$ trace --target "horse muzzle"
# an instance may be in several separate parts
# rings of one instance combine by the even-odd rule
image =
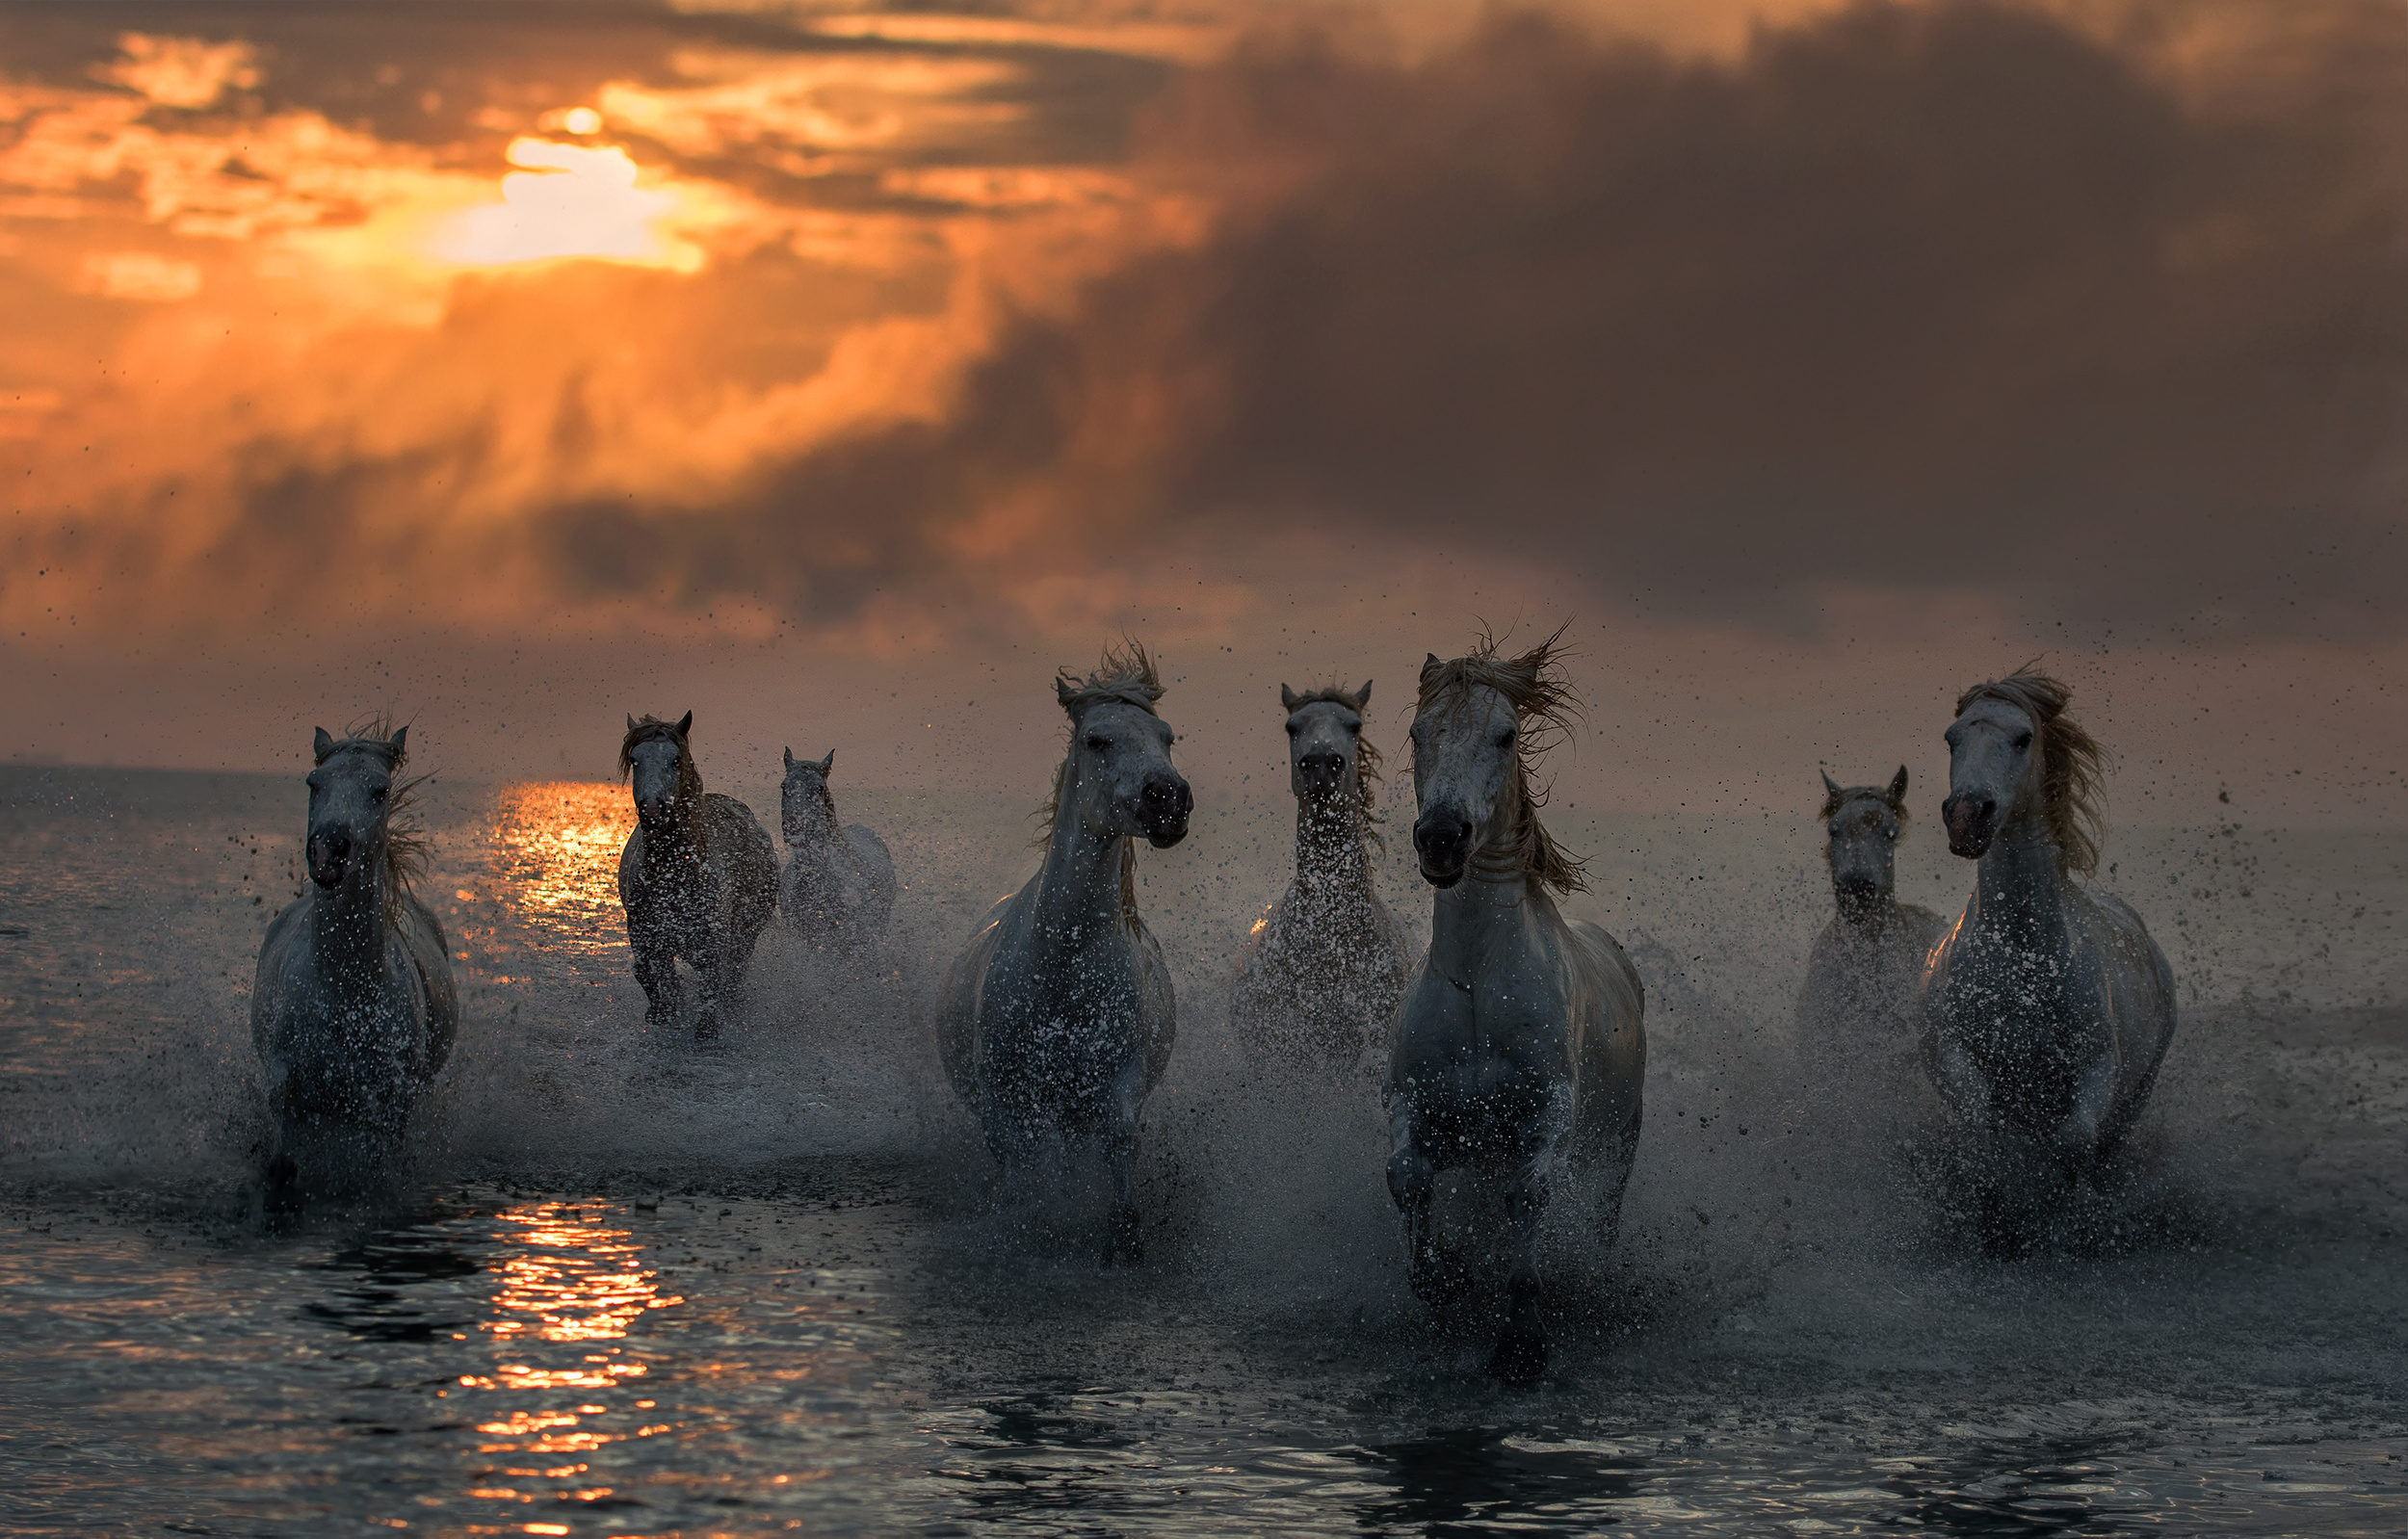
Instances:
[[[1957,793],[1947,798],[1942,807],[1951,853],[1961,857],[1978,859],[1986,853],[1995,835],[1996,802],[1991,798]]]
[[[1884,888],[1880,882],[1869,876],[1845,875],[1834,878],[1833,885],[1837,906],[1843,913],[1852,916],[1860,916],[1871,912],[1879,902],[1884,894]]]
[[[331,889],[340,885],[347,874],[353,843],[349,832],[338,829],[327,829],[311,833],[305,848],[307,865],[310,878],[322,889]]]
[[[1344,756],[1334,752],[1312,752],[1300,756],[1296,762],[1296,773],[1299,784],[1304,793],[1316,799],[1326,799],[1335,796],[1343,786],[1346,769]]]
[[[1187,836],[1193,803],[1191,791],[1184,779],[1174,776],[1163,776],[1149,780],[1140,796],[1137,812],[1137,822],[1150,844],[1156,848],[1167,848],[1181,842]]]
[[[1413,841],[1422,876],[1434,887],[1444,890],[1458,884],[1467,870],[1473,844],[1473,828],[1468,819],[1451,809],[1439,809],[1426,814],[1414,823]]]

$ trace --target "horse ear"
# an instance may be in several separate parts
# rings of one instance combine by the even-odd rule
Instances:
[[[1422,669],[1422,675],[1426,678],[1432,672],[1443,666],[1442,663],[1433,652],[1426,654]]]
[[[1298,703],[1298,698],[1291,689],[1283,682],[1280,687],[1280,691],[1283,707],[1291,712],[1295,711]]]
[[[689,736],[693,720],[693,713],[690,709],[679,721],[677,728],[677,735],[682,738]]]
[[[397,761],[406,753],[406,742],[407,727],[406,724],[397,728],[388,740],[388,744],[392,750]]]
[[[832,747],[820,763],[818,767],[824,779],[832,769],[833,753]]]
[[[1894,808],[1903,806],[1909,779],[1907,768],[1901,765],[1889,788],[1888,799]]]
[[[1841,798],[1842,788],[1828,775],[1827,770],[1821,773],[1822,782],[1829,799],[1835,803]]]
[[[626,722],[627,730],[631,732],[635,730],[638,724],[632,714],[628,714],[626,717]]]
[[[1058,673],[1056,679],[1059,703],[1066,710],[1070,707],[1073,698],[1077,691],[1067,675]]]
[[[783,748],[783,764],[785,769],[791,770],[795,762],[790,746]]]
[[[322,763],[334,746],[334,741],[323,726],[315,729],[313,747],[315,760]]]
[[[1367,678],[1357,694],[1357,708],[1368,705],[1374,682]]]

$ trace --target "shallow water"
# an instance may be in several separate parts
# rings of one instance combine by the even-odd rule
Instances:
[[[432,800],[437,869],[424,889],[453,930],[467,1015],[459,1053],[418,1122],[408,1175],[383,1202],[272,1233],[252,1213],[248,975],[260,931],[297,882],[300,786],[264,777],[0,770],[0,1282],[16,1307],[0,1359],[0,1523],[12,1530],[673,1532],[974,1527],[1470,1533],[1540,1530],[2393,1533],[2408,1489],[2408,1022],[2398,997],[2402,839],[2245,830],[2128,834],[2109,858],[2184,977],[2186,1023],[2127,1171],[2064,1208],[2024,1253],[1988,1257],[1962,1233],[1919,1109],[1804,1105],[1788,1005],[1823,902],[1810,827],[1625,821],[1559,828],[1597,858],[1591,913],[1630,941],[1652,988],[1650,1116],[1621,1242],[1598,1277],[1558,1296],[1559,1362],[1540,1389],[1507,1393],[1479,1374],[1485,1340],[1439,1333],[1403,1290],[1370,1073],[1269,1083],[1234,1057],[1217,990],[1243,926],[1285,876],[1286,808],[1209,808],[1180,849],[1143,855],[1144,902],[1181,985],[1182,1045],[1145,1127],[1149,1262],[1129,1275],[1093,1268],[1091,1215],[990,1207],[976,1144],[937,1081],[927,998],[979,908],[1026,874],[1024,807],[883,795],[847,802],[889,837],[905,886],[887,953],[841,977],[767,941],[748,1018],[710,1049],[645,1033],[612,888],[624,791],[578,784],[454,788]],[[1904,851],[1904,896],[1938,904],[1964,870],[1921,839]],[[1428,909],[1394,859],[1382,874],[1402,913]]]

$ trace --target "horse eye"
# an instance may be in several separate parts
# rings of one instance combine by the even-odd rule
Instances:
[[[1348,724],[1347,730],[1350,736],[1359,737],[1361,729],[1359,723]]]
[[[1291,721],[1286,726],[1286,731],[1292,738],[1297,736],[1299,730],[1295,722]]]
[[[1086,745],[1090,751],[1103,752],[1111,746],[1111,742],[1108,738],[1098,735],[1090,735],[1086,740]]]
[[[372,799],[380,802],[386,799],[388,793],[388,788],[379,787],[372,792]]]
[[[2028,730],[2018,735],[2013,745],[2019,750],[2028,749],[2032,742],[2032,735]]]

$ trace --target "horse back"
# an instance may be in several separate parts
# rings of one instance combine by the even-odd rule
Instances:
[[[949,970],[940,997],[936,1026],[940,1056],[949,1080],[961,1101],[974,1109],[981,1105],[977,1084],[980,1059],[978,1033],[988,972],[1006,929],[1006,921],[1013,904],[1028,896],[1034,882],[1034,876],[1029,886],[993,903]]]
[[[426,1029],[421,1066],[423,1078],[432,1081],[443,1068],[456,1040],[458,1019],[458,1005],[447,937],[438,918],[412,894],[396,904],[388,936],[388,952],[397,948],[402,954],[406,985],[415,985],[424,1001]]]
[[[777,867],[773,844],[749,805],[723,794],[707,792],[702,798],[700,814],[705,820],[711,861],[726,887],[731,917],[740,931],[756,932],[775,910]]]
[[[1572,983],[1574,1017],[1581,1031],[1578,1049],[1582,1083],[1580,1120],[1584,1135],[1603,1141],[1635,1140],[1641,1116],[1646,1050],[1643,1019],[1645,995],[1644,982],[1619,943],[1597,924],[1582,921],[1565,925],[1565,957]]]

